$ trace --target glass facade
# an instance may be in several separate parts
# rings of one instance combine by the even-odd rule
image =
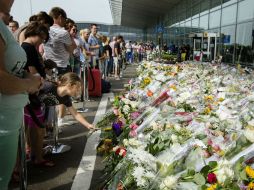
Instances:
[[[171,44],[179,47],[188,44],[193,48],[194,37],[201,34],[206,35],[212,33],[217,37],[210,40],[211,49],[217,52],[215,57],[222,56],[223,62],[234,64],[239,63],[245,65],[254,65],[254,44],[253,40],[254,34],[254,0],[183,0],[174,7],[170,9],[167,15],[158,22],[165,28],[162,32],[155,31],[154,27],[147,29],[147,40],[157,42]]]
[[[140,29],[133,28],[121,26],[113,25],[108,25],[98,24],[99,29],[98,33],[109,37],[112,39],[113,36],[121,35],[123,36],[125,40],[135,41],[139,42],[145,40],[145,35],[146,37],[144,30]],[[77,23],[78,28],[79,30],[81,29],[90,28],[91,23]]]

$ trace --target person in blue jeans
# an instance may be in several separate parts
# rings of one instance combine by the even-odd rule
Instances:
[[[28,93],[33,93],[39,90],[41,83],[40,77],[38,77],[26,74],[23,69],[26,63],[26,54],[25,52],[16,41],[7,26],[9,21],[10,16],[9,13],[14,0],[0,0],[0,63],[0,150],[1,154],[0,171],[0,190],[6,190],[13,170],[15,165],[17,154],[19,131],[22,124],[23,112],[24,107],[28,101]]]
[[[105,64],[103,73],[104,75],[104,79],[106,80],[109,75],[110,71],[111,72],[113,64],[111,61],[112,59],[112,49],[109,44],[110,42],[110,38],[108,37],[106,37],[103,42],[105,44],[103,48],[103,51],[105,59]]]

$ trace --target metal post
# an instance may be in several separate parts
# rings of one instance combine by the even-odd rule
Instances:
[[[26,145],[25,137],[25,133],[24,122],[23,125],[21,127],[19,135],[19,142],[18,151],[19,159],[18,157],[20,164],[20,190],[27,190],[27,171],[26,156],[26,152],[25,143]]]
[[[71,148],[71,147],[67,145],[61,144],[58,142],[58,137],[59,131],[57,121],[57,115],[56,108],[54,105],[53,118],[53,132],[54,140],[54,144],[51,149],[52,149],[52,154],[57,154],[66,152],[70,150]],[[57,81],[57,74],[58,74],[57,70],[54,70],[53,80],[56,81]]]
[[[83,72],[83,82],[84,86],[83,95],[83,107],[78,109],[77,112],[82,113],[88,112],[88,110],[89,109],[85,108],[86,101],[89,101],[88,86],[88,82],[87,78],[88,72],[87,74],[89,67],[89,63],[86,61],[82,63],[81,66],[81,72]],[[82,76],[81,77],[82,79]]]

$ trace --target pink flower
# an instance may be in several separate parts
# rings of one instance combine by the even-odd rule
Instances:
[[[120,115],[119,114],[119,112],[117,108],[114,108],[113,111],[116,116]]]
[[[140,116],[140,113],[138,112],[133,112],[133,114],[132,112],[130,116],[132,120],[134,120]]]
[[[216,151],[216,152],[221,150],[220,146],[218,145],[213,145],[213,150]]]
[[[212,146],[213,143],[211,139],[208,139],[208,145]]]
[[[137,131],[135,130],[131,130],[129,134],[131,137],[136,137],[137,135]]]
[[[215,174],[214,173],[210,173],[207,175],[207,179],[208,183],[213,184],[217,182],[217,178]]]
[[[130,127],[132,130],[136,130],[139,126],[137,124],[133,123],[130,125]]]
[[[209,158],[211,156],[209,152],[207,151],[203,151],[203,155],[205,158]]]

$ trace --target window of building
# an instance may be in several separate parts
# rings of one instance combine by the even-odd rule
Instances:
[[[236,44],[236,62],[239,63],[243,64],[248,63],[253,63],[253,24],[252,22],[248,22],[246,23],[239,24],[237,25]]]
[[[187,28],[191,28],[191,19],[187,19],[185,23],[185,25]]]
[[[222,9],[222,26],[233,24],[236,22],[236,16],[237,4],[236,4],[229,6]]]
[[[192,19],[192,31],[195,31],[193,32],[198,31],[199,25],[199,18],[194,18],[196,19]]]
[[[240,22],[252,19],[253,18],[254,10],[254,1],[252,0],[247,0],[239,2],[238,13],[238,22]]]
[[[233,63],[234,53],[235,35],[235,25],[231,25],[231,26],[222,27],[221,30],[222,35],[221,38],[222,48],[221,53],[223,57],[223,62],[228,63]]]
[[[209,27],[210,29],[219,27],[220,26],[220,22],[221,10],[216,10],[218,11],[211,12],[209,18]]]
[[[208,13],[207,15],[201,16],[200,19],[200,26],[199,26],[201,30],[207,30],[208,28],[208,19],[209,21]]]

